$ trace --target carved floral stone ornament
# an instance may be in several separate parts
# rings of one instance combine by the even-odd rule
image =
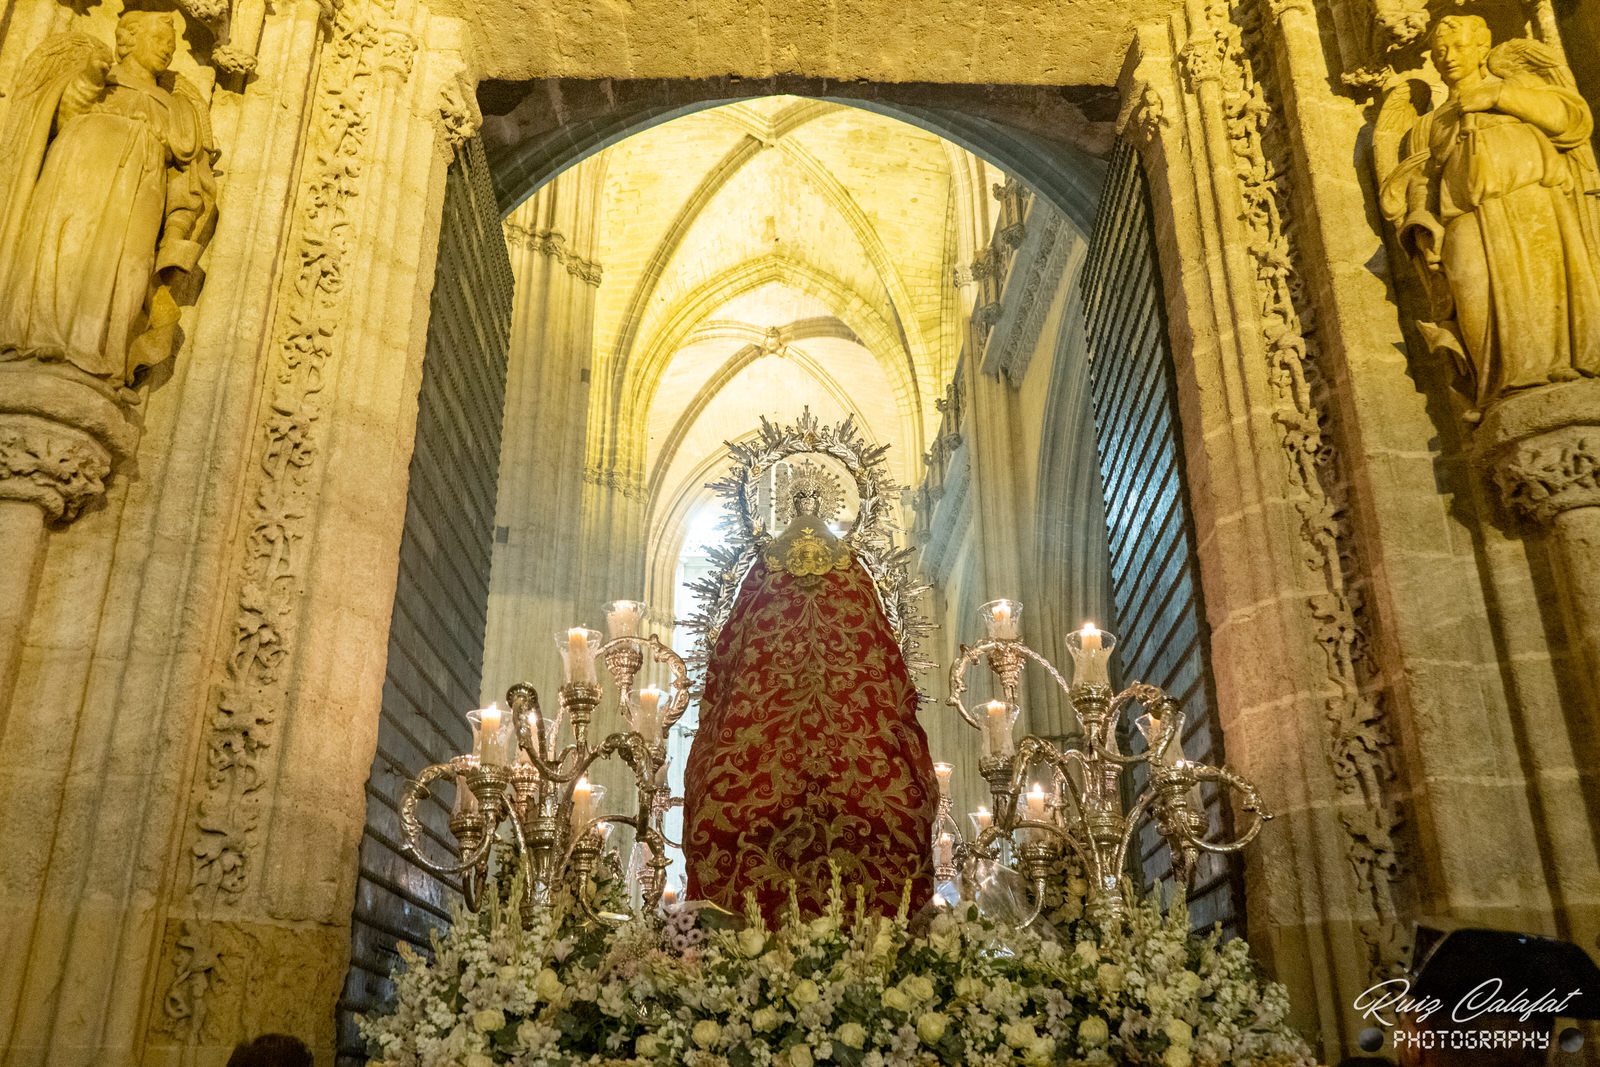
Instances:
[[[1439,19],[1432,32],[1432,61],[1449,91],[1442,103],[1419,115],[1415,98],[1428,96],[1429,87],[1415,78],[1392,84],[1381,108],[1373,138],[1381,208],[1418,273],[1428,306],[1417,313],[1417,325],[1430,350],[1450,354],[1479,413],[1497,398],[1550,383],[1600,376],[1600,175],[1590,143],[1594,117],[1556,51],[1543,43],[1519,38],[1493,46],[1488,24],[1476,15],[1452,15]]]
[[[193,297],[199,259],[215,226],[217,197],[212,165],[216,157],[206,102],[190,82],[168,69],[177,41],[171,17],[163,13],[133,11],[119,18],[114,52],[97,39],[75,32],[50,38],[28,58],[15,89],[4,140],[9,149],[0,178],[0,361],[32,359],[64,363],[113,386],[132,386],[145,368],[170,357],[178,346],[179,298]]]

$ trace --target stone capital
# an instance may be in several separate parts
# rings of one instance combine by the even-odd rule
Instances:
[[[1492,404],[1474,435],[1474,457],[1494,481],[1503,504],[1518,516],[1548,526],[1560,513],[1576,507],[1600,506],[1600,380],[1584,379],[1540,387],[1506,397]]]
[[[139,433],[119,397],[103,385],[67,367],[29,362],[0,363],[0,500],[17,500],[37,504],[49,521],[71,520],[103,494],[114,463],[131,456]]]

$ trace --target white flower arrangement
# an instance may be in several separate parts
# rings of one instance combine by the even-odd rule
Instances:
[[[616,930],[564,921],[553,911],[528,931],[521,928],[514,907],[493,901],[480,916],[461,913],[427,960],[403,946],[393,1013],[361,1021],[375,1063],[390,1067],[665,1067],[811,1067],[820,1063],[853,1067],[1139,1065],[1154,1067],[1305,1067],[1315,1060],[1289,1022],[1286,992],[1260,976],[1243,941],[1191,935],[1181,901],[1162,911],[1154,901],[1130,904],[1121,918],[1086,919],[1081,908],[1054,902],[1052,918],[1077,913],[1052,931],[1005,928],[967,904],[941,910],[918,928],[906,918],[866,915],[858,897],[850,909],[836,879],[826,913],[806,920],[793,904],[777,928],[768,928],[752,907],[741,930],[688,908],[675,909],[659,934],[637,921]]]

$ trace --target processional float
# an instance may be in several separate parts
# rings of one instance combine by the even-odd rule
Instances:
[[[556,634],[564,669],[556,713],[546,714],[531,684],[512,685],[506,704],[469,712],[473,750],[426,768],[407,786],[401,805],[403,850],[436,875],[459,879],[467,908],[477,910],[496,885],[521,879],[521,920],[530,927],[565,895],[587,922],[660,924],[670,848],[665,815],[683,800],[669,794],[666,738],[691,703],[690,665],[654,634],[641,634],[646,606],[622,599],[606,606],[607,635],[579,625]],[[982,607],[984,638],[961,649],[949,672],[948,703],[981,737],[977,770],[988,785],[993,808],[973,812],[971,836],[951,816],[951,764],[936,764],[940,796],[932,846],[937,879],[971,901],[1002,864],[1013,861],[1031,897],[1017,923],[1035,923],[1050,892],[1081,876],[1090,909],[1120,910],[1129,880],[1129,848],[1142,826],[1153,825],[1170,850],[1174,881],[1189,884],[1201,852],[1234,853],[1252,842],[1269,816],[1255,787],[1229,769],[1187,760],[1181,747],[1186,715],[1179,700],[1152,685],[1136,682],[1116,692],[1110,682],[1115,636],[1088,624],[1067,638],[1072,678],[1021,639],[1021,603],[1001,598]],[[774,470],[823,485],[831,475],[814,465],[795,469],[796,456],[821,457],[852,480],[860,508],[844,539],[866,567],[908,663],[920,666],[919,645],[928,628],[916,605],[924,588],[911,577],[911,551],[897,545],[892,502],[898,489],[886,475],[884,447],[866,444],[850,420],[827,428],[808,413],[790,427],[766,422],[750,442],[730,445],[733,473],[713,486],[724,494],[733,519],[727,543],[711,551],[712,575],[695,586],[703,608],[686,623],[700,634],[700,661],[726,620],[740,579],[769,538],[761,514],[763,480]],[[1034,734],[1016,737],[1023,673],[1030,661],[1045,672],[1074,714],[1079,734],[1059,745]],[[638,889],[627,911],[609,910],[596,902],[595,873],[602,862],[625,867],[609,843],[616,826],[632,828],[636,858],[627,865]],[[439,781],[456,782],[450,859],[438,863],[426,856],[419,806]],[[1203,782],[1234,791],[1247,824],[1235,836],[1212,837],[1200,788]],[[588,778],[592,767],[614,760],[630,771],[636,802],[625,810],[604,811],[604,792]],[[624,728],[595,742],[590,731],[603,695],[597,663],[604,663]],[[994,676],[1000,696],[975,707],[966,703],[968,674],[982,662]],[[671,670],[670,689],[634,688],[646,656]],[[1125,751],[1125,721],[1134,714],[1143,750]]]

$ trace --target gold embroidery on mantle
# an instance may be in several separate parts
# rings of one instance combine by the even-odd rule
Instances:
[[[799,580],[801,585],[808,588],[817,585],[820,578],[833,570],[845,570],[851,565],[853,557],[848,547],[836,538],[825,537],[810,525],[803,525],[799,529],[775,540],[762,555],[771,572],[783,571]]]

